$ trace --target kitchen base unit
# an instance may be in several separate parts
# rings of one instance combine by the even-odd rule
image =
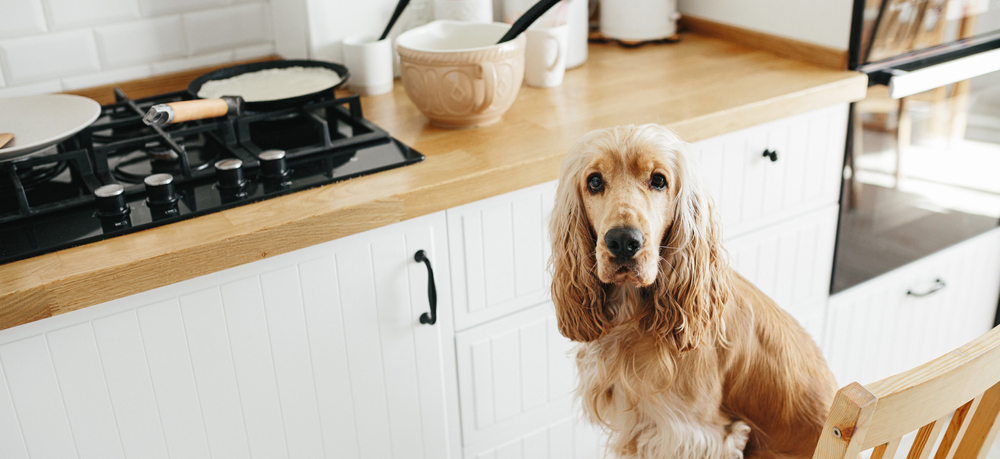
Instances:
[[[440,212],[10,329],[0,332],[0,457],[202,458],[215,457],[460,458],[457,395],[445,215]],[[429,312],[428,269],[413,258],[422,249],[435,270],[437,323],[422,324],[419,317]]]
[[[602,457],[601,431],[584,420],[573,394],[576,384],[573,344],[559,334],[550,297],[548,220],[553,206],[556,182],[550,181],[135,295],[0,331],[0,457],[198,457],[293,457],[470,459]],[[692,143],[709,191],[718,202],[732,265],[801,321],[818,341],[830,339],[825,319],[847,105],[838,104]],[[422,249],[431,263],[436,293],[436,314],[431,314],[428,267],[413,257]]]

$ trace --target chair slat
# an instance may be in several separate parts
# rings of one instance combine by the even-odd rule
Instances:
[[[874,450],[871,459],[893,459],[901,441],[901,437],[898,437],[884,444],[877,446]]]
[[[942,418],[928,424],[920,428],[915,438],[907,457],[907,459],[926,459],[928,458],[939,435],[942,430],[942,426],[948,421],[947,415]]]
[[[950,424],[935,455],[935,459],[954,459],[959,442],[964,435],[972,418],[982,398],[982,393],[975,398],[956,410],[953,416]]]
[[[813,459],[855,459],[862,450],[861,445],[869,426],[876,404],[876,397],[855,381],[839,390],[836,394],[818,443],[813,455]]]
[[[997,417],[1000,412],[1000,382],[983,393],[981,400],[957,449],[955,456],[964,459],[984,459],[987,454],[1000,426],[1000,422],[997,422]]]

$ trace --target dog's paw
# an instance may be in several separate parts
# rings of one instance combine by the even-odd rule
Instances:
[[[749,425],[742,421],[735,421],[729,428],[729,434],[726,440],[730,447],[731,455],[730,459],[743,459],[743,451],[748,442],[751,429]]]

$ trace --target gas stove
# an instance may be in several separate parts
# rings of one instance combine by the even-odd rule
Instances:
[[[0,163],[0,264],[114,237],[359,176],[420,162],[425,157],[392,137],[388,133],[364,118],[358,96],[324,99],[289,108],[263,112],[246,112],[237,116],[168,125],[160,129],[145,125],[140,118],[151,105],[190,99],[188,92],[178,92],[133,101],[116,89],[117,103],[103,107],[100,117],[89,127],[46,151]]]

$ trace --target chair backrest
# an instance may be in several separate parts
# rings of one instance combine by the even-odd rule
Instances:
[[[940,435],[944,435],[933,459],[984,459],[1000,427],[997,417],[1000,412],[1000,326],[973,341],[945,355],[918,367],[865,386],[855,382],[838,391],[814,454],[813,459],[856,459],[861,452],[874,447],[871,459],[893,459],[903,436],[916,430],[917,434],[906,459],[927,459]]]

